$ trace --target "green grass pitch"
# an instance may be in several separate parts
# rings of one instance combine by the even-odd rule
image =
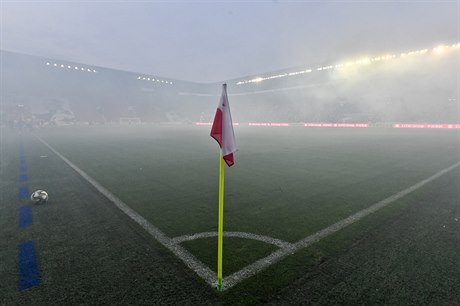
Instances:
[[[454,170],[383,209],[323,240],[286,258],[222,293],[217,293],[137,225],[116,208],[32,135],[3,132],[1,178],[2,200],[0,220],[2,234],[0,295],[2,304],[98,303],[219,304],[287,303],[318,304],[350,303],[385,304],[447,304],[460,299],[458,284],[460,253],[458,248],[460,235],[459,168]],[[226,168],[224,230],[268,236],[293,243],[408,187],[460,161],[459,133],[455,131],[368,129],[311,129],[300,127],[235,127],[238,149],[235,167]],[[116,127],[63,128],[34,132],[171,238],[205,232],[215,232],[217,228],[218,146],[209,136],[209,128],[190,126],[147,126],[126,128]],[[276,246],[249,239],[224,238],[224,277],[277,250]],[[19,142],[24,144],[28,169],[28,190],[45,189],[50,193],[50,203],[33,209],[33,225],[26,229],[18,229],[19,206],[27,203],[18,199]],[[42,281],[39,287],[20,292],[17,288],[17,244],[30,239],[36,240]],[[181,243],[198,259],[215,271],[217,247],[216,238],[206,238]]]

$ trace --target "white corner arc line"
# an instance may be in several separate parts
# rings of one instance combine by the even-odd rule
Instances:
[[[294,253],[303,248],[305,248],[318,241],[348,226],[377,211],[395,201],[420,188],[426,184],[438,178],[456,168],[460,166],[460,161],[415,184],[368,207],[344,219],[321,230],[300,240],[289,247],[283,248],[276,251],[265,257],[226,277],[222,281],[224,290],[229,289],[243,280],[256,274],[289,255]]]
[[[242,232],[228,232],[224,231],[223,236],[226,237],[234,237],[238,238],[255,240],[263,242],[274,245],[280,248],[284,248],[292,246],[292,243],[291,243],[278,239],[267,236],[250,233]],[[201,232],[203,233],[198,233],[190,235],[185,235],[173,238],[172,237],[172,241],[179,244],[186,241],[191,241],[197,239],[210,238],[219,236],[217,232]]]
[[[179,245],[175,243],[160,230],[145,219],[129,207],[122,201],[91,177],[71,162],[68,159],[58,152],[42,139],[36,135],[36,138],[47,147],[88,182],[108,199],[112,202],[123,212],[143,228],[159,242],[179,258],[192,270],[205,280],[205,282],[212,286],[216,285],[217,274],[208,267],[206,266],[188,251]]]

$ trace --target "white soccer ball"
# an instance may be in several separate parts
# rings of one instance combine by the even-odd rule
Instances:
[[[46,191],[42,190],[37,190],[33,192],[30,197],[31,201],[32,201],[36,203],[43,203],[47,201],[48,199],[48,194]]]

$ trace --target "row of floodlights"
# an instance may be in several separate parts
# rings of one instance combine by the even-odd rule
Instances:
[[[137,80],[148,81],[163,83],[169,84],[172,85],[173,83],[174,82],[158,79],[156,79],[152,77],[153,78],[149,77],[143,77],[139,76],[138,75]]]
[[[74,70],[89,72],[97,73],[97,71],[93,69],[75,66],[68,65],[55,63],[47,62],[46,63],[47,66],[71,69]],[[136,78],[139,80],[143,80],[157,82],[164,83],[172,85],[173,83],[174,82],[164,80],[147,77],[143,77],[139,76]]]
[[[46,65],[49,66],[55,67],[64,68],[75,70],[88,72],[97,73],[97,71],[93,69],[81,67],[68,65],[55,63],[46,62]]]
[[[351,61],[343,63],[321,67],[316,68],[315,71],[320,71],[334,69],[339,69],[341,68],[359,65],[367,65],[372,63],[391,60],[397,58],[404,58],[416,56],[425,54],[429,52],[429,49],[423,49],[398,54],[391,54],[370,58],[366,57],[355,61]],[[268,80],[309,73],[313,72],[313,69],[307,69],[303,70],[275,75],[264,77],[258,77],[253,79],[247,80],[243,80],[236,83],[238,85],[254,83],[258,83],[263,81]],[[443,53],[445,51],[451,49],[460,48],[460,43],[456,44],[450,45],[444,45],[438,46],[432,49],[433,53],[438,55]]]

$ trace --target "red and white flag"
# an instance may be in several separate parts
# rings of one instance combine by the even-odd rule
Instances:
[[[233,153],[237,150],[236,145],[232,121],[229,104],[227,96],[226,84],[223,83],[222,94],[216,113],[212,127],[210,135],[218,142],[222,150],[222,156],[228,166],[232,166],[234,163],[234,157]]]

